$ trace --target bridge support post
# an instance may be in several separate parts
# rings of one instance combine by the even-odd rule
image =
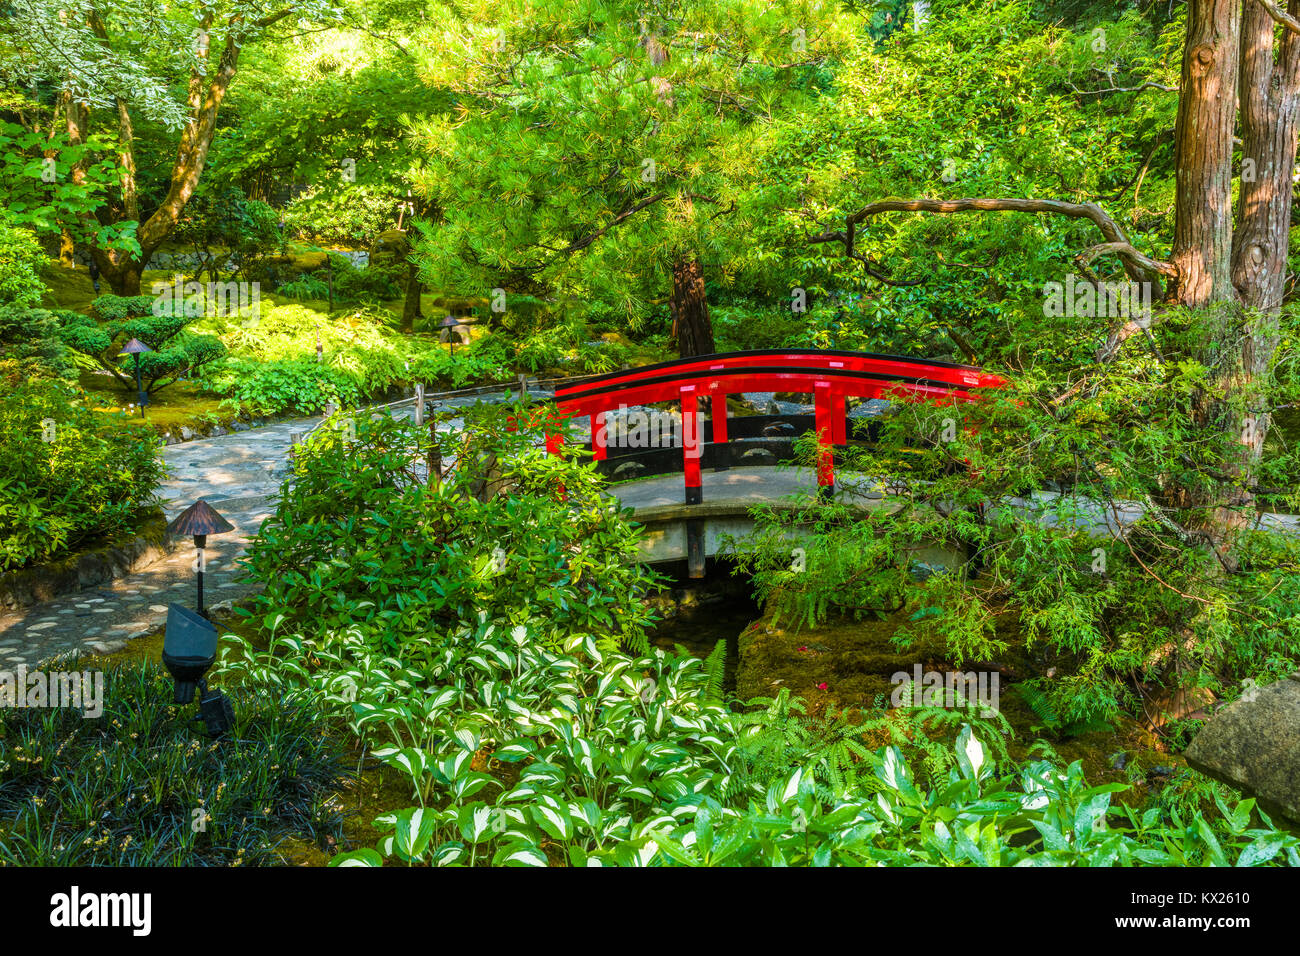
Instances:
[[[830,382],[817,381],[814,388],[815,410],[815,423],[818,443],[817,462],[817,477],[819,488],[819,497],[829,500],[834,497],[834,474],[833,451],[834,430],[833,420],[834,399]]]
[[[712,437],[715,448],[715,472],[725,471],[729,469],[729,451],[727,425],[728,411],[725,393],[718,391],[713,393],[710,399],[710,408],[712,431]]]
[[[690,519],[686,523],[688,578],[693,579],[701,579],[705,577],[706,556],[705,551],[705,521],[698,519]]]
[[[700,437],[698,403],[698,393],[694,385],[680,388],[681,405],[685,486],[685,503],[689,505],[702,503],[702,484],[700,464]]]

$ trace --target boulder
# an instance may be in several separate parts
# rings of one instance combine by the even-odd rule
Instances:
[[[1205,774],[1254,795],[1264,809],[1300,823],[1300,672],[1287,679],[1261,687],[1250,687],[1241,698],[1218,712],[1193,740],[1184,755],[1191,766]]]
[[[776,454],[765,448],[754,448],[746,451],[741,455],[739,464],[743,465],[775,465],[778,460]]]
[[[629,480],[637,478],[646,470],[646,466],[639,462],[630,461],[619,464],[614,470],[612,474],[612,478],[617,481]]]

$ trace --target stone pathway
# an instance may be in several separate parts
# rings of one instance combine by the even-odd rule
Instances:
[[[237,581],[238,561],[264,521],[275,509],[275,497],[288,469],[287,457],[294,433],[304,434],[321,419],[315,416],[236,433],[167,446],[161,452],[172,476],[159,488],[168,520],[202,497],[236,527],[234,531],[208,537],[205,603],[209,608],[248,597],[257,590],[253,584]],[[113,653],[128,641],[156,632],[165,622],[168,602],[177,601],[193,608],[196,597],[193,544],[183,541],[173,554],[110,584],[71,593],[41,604],[0,613],[0,670],[8,670],[19,664],[35,665],[53,656],[88,649],[97,653]],[[505,392],[429,400],[432,413],[453,411],[481,402],[501,402],[509,396]],[[414,418],[413,404],[388,410],[395,418]],[[464,424],[458,417],[439,425],[440,430]],[[531,397],[548,399],[552,393],[532,390]]]

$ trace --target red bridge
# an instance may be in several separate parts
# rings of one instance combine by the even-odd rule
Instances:
[[[760,350],[693,357],[596,376],[556,390],[555,403],[564,417],[590,416],[593,453],[597,461],[606,458],[605,412],[627,406],[680,400],[686,504],[702,502],[700,399],[709,400],[714,443],[727,442],[726,395],[757,391],[808,393],[814,395],[815,423],[822,449],[818,459],[818,485],[825,496],[834,493],[833,446],[847,444],[846,399],[850,397],[926,400],[940,404],[976,400],[981,390],[1006,386],[1008,380],[975,367],[896,356],[836,350]],[[557,454],[562,437],[556,432],[548,436],[547,449]]]

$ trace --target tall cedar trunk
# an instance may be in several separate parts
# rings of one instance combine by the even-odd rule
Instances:
[[[670,338],[677,342],[680,356],[684,357],[712,354],[715,350],[702,267],[697,255],[679,255],[672,266],[673,286],[671,299],[672,329]]]
[[[1239,97],[1242,144],[1242,162],[1237,223],[1233,237],[1231,276],[1240,307],[1231,311],[1217,341],[1211,343],[1203,362],[1217,362],[1215,382],[1221,392],[1208,403],[1210,422],[1219,421],[1228,446],[1225,452],[1217,522],[1225,534],[1224,547],[1230,547],[1233,536],[1253,518],[1255,477],[1270,420],[1263,393],[1279,340],[1279,316],[1284,292],[1292,200],[1292,180],[1296,155],[1297,114],[1300,109],[1300,36],[1282,29],[1280,47],[1275,56],[1274,21],[1256,0],[1245,0],[1241,27]],[[1299,11],[1300,0],[1291,0],[1288,6],[1293,15]]]
[[[410,332],[414,330],[415,320],[423,315],[420,300],[422,285],[420,281],[418,268],[414,262],[408,262],[402,318],[400,327],[402,331]]]
[[[1231,272],[1232,212],[1231,179],[1240,9],[1242,0],[1189,0],[1179,103],[1176,126],[1176,220],[1172,259],[1178,270],[1177,297],[1182,304],[1195,307],[1232,300]]]
[[[1238,73],[1242,0],[1189,0],[1176,133],[1176,219],[1172,260],[1178,270],[1177,303],[1203,312],[1205,331],[1198,359],[1212,369],[1212,384],[1192,395],[1192,420],[1211,445],[1230,457],[1242,425],[1237,392],[1239,355],[1233,355],[1239,314],[1232,282],[1232,154]],[[1242,519],[1242,500],[1233,476],[1204,475],[1167,489],[1168,502],[1180,511],[1182,524],[1215,552],[1227,568],[1231,566],[1230,550]]]

